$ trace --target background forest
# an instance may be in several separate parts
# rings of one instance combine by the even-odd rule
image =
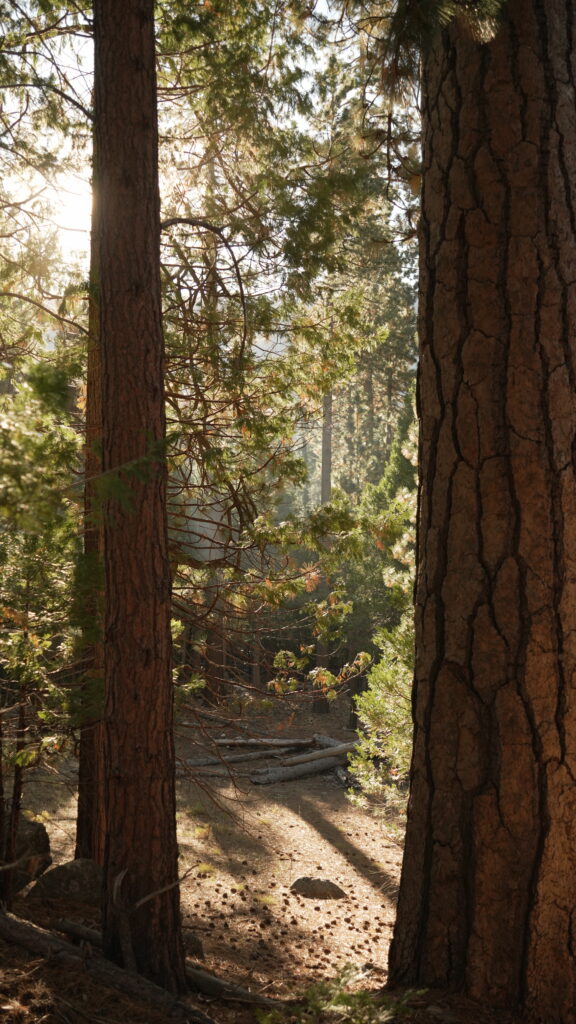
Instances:
[[[0,508],[0,702],[0,897],[9,907],[17,887],[20,815],[27,769],[77,770],[76,858],[103,865],[102,944],[108,958],[177,994],[187,987],[178,893],[173,718],[251,723],[295,698],[316,715],[347,705],[350,726],[362,726],[347,782],[383,800],[407,776],[410,746],[410,685],[413,657],[412,600],[415,503],[415,206],[419,189],[419,144],[414,95],[388,96],[382,88],[377,18],[339,4],[172,2],[157,8],[154,34],[149,0],[128,5],[42,2],[0,3],[0,143],[5,170],[0,188],[1,250]]]
[[[310,685],[326,699],[369,678],[369,694],[359,702],[364,723],[376,726],[394,768],[406,769],[406,703],[411,645],[409,620],[415,451],[413,389],[415,367],[413,197],[418,188],[417,139],[410,114],[381,100],[371,48],[370,22],[349,21],[322,5],[313,14],[297,4],[204,4],[193,10],[177,2],[161,6],[158,25],[163,317],[166,342],[170,557],[173,574],[174,681],[179,699],[216,703],[237,693],[244,707]],[[4,4],[2,55],[2,345],[0,491],[3,512],[0,659],[5,728],[4,766],[8,773],[51,753],[97,713],[102,684],[90,660],[97,622],[98,557],[91,544],[108,482],[99,472],[87,390],[91,306],[87,247],[91,146],[89,9],[45,3],[37,6]],[[400,734],[388,741],[390,703],[401,682]]]

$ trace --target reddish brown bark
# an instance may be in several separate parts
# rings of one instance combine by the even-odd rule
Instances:
[[[101,565],[103,554],[103,530],[98,499],[98,488],[102,467],[102,401],[99,308],[98,214],[97,159],[93,153],[93,184],[94,192],[92,216],[89,315],[89,338],[87,358],[85,472],[84,517],[84,577],[82,581],[81,608],[83,634],[82,654],[89,659],[89,666],[83,676],[80,700],[81,723],[79,753],[78,801],[75,856],[103,863],[105,835],[103,726],[100,707],[104,676],[104,656],[102,638],[103,595],[101,585]]]
[[[159,215],[153,0],[97,0],[94,7],[95,35],[95,121],[99,190],[100,330],[102,361],[103,467],[109,488],[104,517],[106,595],[105,624],[105,677],[106,833],[103,938],[108,955],[173,991],[185,987],[184,958],[180,924],[175,813],[170,624],[170,582],[166,520],[165,427],[159,257]]]
[[[458,23],[442,35],[424,60],[424,176],[422,217],[419,409],[421,420],[421,476],[416,612],[415,741],[407,840],[397,923],[390,961],[392,983],[460,988],[493,1006],[523,1007],[538,1021],[572,1024],[576,1005],[576,694],[576,493],[574,463],[576,445],[576,99],[575,64],[576,8],[567,0],[511,0],[495,40],[482,46]]]

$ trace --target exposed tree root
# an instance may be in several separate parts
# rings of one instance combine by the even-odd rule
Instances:
[[[227,1001],[241,1002],[259,1006],[274,1007],[285,1005],[284,1001],[269,998],[252,992],[234,983],[222,979],[188,962],[186,962],[186,976],[192,988],[199,993]],[[53,924],[57,929],[82,941],[88,942],[99,949],[102,943],[100,932],[66,919],[59,919]]]
[[[54,958],[85,971],[103,985],[114,988],[138,1000],[144,1000],[157,1010],[162,1011],[175,1020],[192,1024],[214,1024],[211,1018],[195,1008],[188,1005],[167,991],[141,976],[128,972],[99,956],[88,956],[85,951],[80,952],[69,943],[43,928],[5,912],[0,912],[0,936],[33,952],[49,958]]]

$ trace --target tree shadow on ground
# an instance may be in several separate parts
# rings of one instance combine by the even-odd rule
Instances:
[[[298,798],[297,807],[293,809],[344,857],[355,871],[359,872],[374,889],[392,899],[396,898],[398,887],[397,879],[388,873],[381,865],[368,855],[341,829],[321,813],[317,802],[303,795]]]

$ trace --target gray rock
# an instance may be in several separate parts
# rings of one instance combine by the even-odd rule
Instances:
[[[316,899],[339,899],[346,898],[347,894],[336,884],[328,879],[314,878],[308,876],[304,876],[295,880],[291,886],[290,891],[296,894],[307,898]]]
[[[56,900],[67,899],[81,902],[94,906],[99,906],[101,897],[103,872],[101,866],[89,859],[78,859],[58,866],[49,871],[40,878],[27,894],[29,898]]]
[[[28,819],[21,811],[19,818],[15,855],[15,861],[23,860],[14,871],[11,880],[11,889],[12,893],[18,892],[36,878],[46,871],[52,862],[49,837],[45,825],[41,822]],[[4,813],[9,816],[10,810],[9,805]]]
[[[200,939],[192,929],[184,927],[186,933],[185,940],[185,946],[187,954],[188,954],[199,959],[205,959],[205,955],[203,945]]]

